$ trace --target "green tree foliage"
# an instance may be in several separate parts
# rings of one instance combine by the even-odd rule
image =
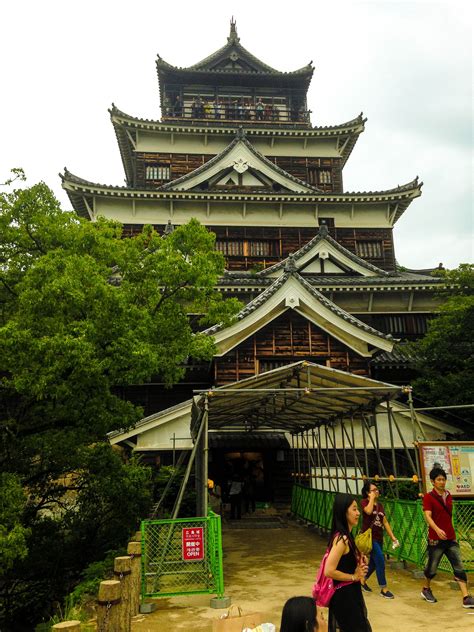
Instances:
[[[474,404],[474,264],[461,264],[456,270],[439,272],[446,282],[446,286],[441,292],[446,298],[438,316],[430,322],[427,335],[412,345],[418,359],[418,368],[421,375],[413,384],[415,394],[434,406]],[[471,439],[473,434],[474,413],[472,409],[456,409],[456,416],[468,423],[461,424]]]
[[[178,496],[185,472],[185,468],[177,469],[173,466],[161,466],[160,470],[155,471],[153,478],[153,490],[154,502],[159,501],[162,497],[167,486],[170,483],[163,501],[156,516],[157,519],[164,519],[171,518],[175,500]],[[188,485],[184,493],[181,504],[179,517],[184,516],[191,515],[196,505],[196,493],[193,486]]]
[[[21,519],[26,501],[25,493],[18,478],[13,474],[3,471],[0,475],[0,568],[4,571],[11,569],[15,560],[25,558],[28,552],[26,543],[29,532],[21,523]]]
[[[214,287],[225,266],[222,255],[213,249],[215,237],[194,220],[163,237],[149,226],[134,238],[122,239],[122,225],[102,219],[92,223],[62,210],[48,187],[42,182],[31,187],[0,193],[0,472],[7,474],[7,492],[2,497],[0,537],[10,539],[0,573],[4,629],[27,629],[48,604],[71,590],[86,565],[104,556],[107,550],[121,547],[151,503],[151,472],[135,460],[126,461],[105,441],[108,432],[135,424],[143,411],[116,395],[125,386],[145,382],[156,374],[169,386],[184,376],[187,358],[211,359],[215,345],[210,337],[192,331],[187,313],[205,313],[208,322],[230,322],[238,307],[238,301],[224,301]],[[11,180],[23,177],[20,169]]]

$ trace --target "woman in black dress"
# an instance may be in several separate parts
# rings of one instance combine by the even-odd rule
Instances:
[[[336,587],[339,582],[352,582],[337,589],[331,600],[329,608],[329,632],[334,632],[338,629],[342,632],[371,632],[372,628],[367,618],[367,612],[361,589],[361,584],[367,572],[367,560],[357,549],[351,531],[357,525],[360,514],[355,498],[348,494],[337,494],[334,501],[331,533],[328,545],[332,547],[326,562],[325,571],[326,576],[332,578]]]

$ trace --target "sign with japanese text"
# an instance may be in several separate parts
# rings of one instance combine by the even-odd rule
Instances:
[[[200,561],[204,559],[204,542],[203,527],[194,527],[190,528],[182,528],[182,557],[183,561]]]
[[[429,491],[431,487],[429,473],[435,467],[440,467],[447,473],[447,482],[446,487],[453,496],[465,497],[474,496],[474,442],[419,442],[418,446],[422,471],[424,491]]]

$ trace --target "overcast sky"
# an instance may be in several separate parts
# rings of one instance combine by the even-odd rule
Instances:
[[[18,0],[1,5],[0,61],[2,83],[0,153],[0,182],[7,178],[10,167],[24,167],[30,184],[43,179],[55,192],[66,210],[71,206],[57,175],[65,166],[76,175],[95,182],[123,186],[124,173],[108,109],[112,103],[132,116],[155,119],[160,117],[155,61],[157,53],[174,65],[189,66],[226,44],[231,16],[235,16],[241,44],[267,64],[283,71],[295,70],[312,60],[316,69],[308,96],[313,125],[334,125],[348,121],[363,111],[369,120],[344,170],[345,191],[384,190],[412,180],[417,174],[424,183],[422,198],[415,200],[395,226],[396,253],[399,264],[412,268],[434,267],[441,261],[448,269],[473,259],[472,148],[472,11],[469,2],[389,1],[285,0],[271,3],[241,0],[235,3],[218,1],[98,0]]]

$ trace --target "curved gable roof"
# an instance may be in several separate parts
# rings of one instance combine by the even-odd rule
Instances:
[[[220,323],[207,329],[203,332],[214,336],[219,355],[223,355],[287,310],[293,309],[362,356],[371,356],[373,352],[368,347],[389,351],[393,348],[393,338],[364,323],[334,303],[315,288],[296,272],[290,261],[287,265],[283,274],[238,313],[236,322],[226,328]]]
[[[322,250],[322,246],[327,245],[329,251],[339,263],[350,268],[351,272],[355,272],[364,276],[376,276],[380,277],[389,276],[388,272],[364,260],[344,247],[329,235],[326,225],[321,225],[318,234],[306,244],[288,258],[283,260],[272,266],[258,272],[256,276],[262,277],[273,276],[287,265],[290,258],[292,260],[297,270],[301,272],[311,259],[311,251],[314,251],[315,258]]]
[[[322,193],[319,189],[295,177],[276,165],[262,154],[249,142],[241,128],[236,137],[223,151],[193,171],[161,186],[156,190],[169,191],[182,191],[189,190],[205,181],[210,177],[230,167],[246,171],[250,166],[263,173],[268,177],[293,192],[304,193]]]
[[[190,66],[182,68],[173,66],[165,61],[158,55],[156,64],[158,73],[162,70],[187,72],[236,73],[240,74],[244,73],[274,75],[282,76],[297,75],[311,77],[314,71],[312,62],[297,70],[290,72],[285,72],[279,71],[266,64],[252,54],[240,44],[240,39],[237,34],[236,22],[232,20],[230,26],[230,33],[226,44],[216,51],[200,61]]]

